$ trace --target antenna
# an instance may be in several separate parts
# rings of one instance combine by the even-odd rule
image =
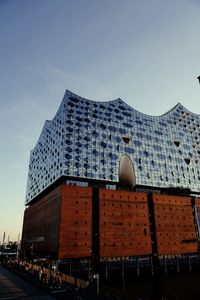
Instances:
[[[4,246],[6,234],[6,232],[4,231],[2,244]]]

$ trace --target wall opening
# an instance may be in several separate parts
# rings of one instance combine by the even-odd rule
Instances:
[[[130,188],[132,189],[135,187],[136,181],[135,173],[133,163],[131,159],[128,155],[127,156],[126,154],[121,157],[119,168],[119,182],[122,187]]]

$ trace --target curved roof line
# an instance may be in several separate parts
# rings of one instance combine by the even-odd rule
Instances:
[[[199,117],[200,117],[200,114],[195,113],[186,108],[186,107],[179,102],[178,102],[176,106],[172,108],[172,110],[176,108],[177,106],[181,106],[183,109],[191,114],[195,115]]]
[[[31,151],[32,153],[36,147],[43,133],[43,131],[47,124],[52,122],[56,116],[60,108],[65,100],[65,96],[69,95],[80,98],[86,101],[88,101],[105,104],[108,103],[121,102],[132,110],[144,116],[155,118],[158,118],[166,116],[172,113],[173,112],[180,106],[184,109],[184,111],[188,112],[191,114],[195,115],[200,116],[200,114],[196,114],[192,112],[187,109],[179,102],[173,107],[165,113],[161,115],[156,116],[154,115],[149,115],[142,112],[134,108],[124,101],[123,99],[119,98],[111,100],[106,101],[92,100],[78,95],[66,89],[64,96],[54,116],[51,120],[45,120],[45,121],[40,134],[36,143],[34,147]]]
[[[125,102],[120,98],[115,99],[111,100],[101,101],[102,100],[97,100],[89,99],[74,93],[69,90],[66,90],[65,94],[70,94],[74,96],[74,97],[78,97],[86,101],[89,101],[97,103],[105,103],[103,104],[113,102],[121,100],[122,101],[126,104],[126,102]]]
[[[134,108],[122,99],[120,98],[115,99],[111,100],[104,101],[96,100],[89,99],[78,95],[74,93],[69,90],[66,89],[66,90],[65,94],[69,94],[68,93],[72,95],[80,98],[84,100],[94,102],[107,104],[106,103],[118,102],[120,101],[122,102],[127,106],[133,110],[136,111],[141,114],[150,117],[160,117],[165,116],[176,110],[176,108],[178,108],[180,106],[186,111],[194,115],[200,116],[200,114],[196,114],[192,112],[186,108],[179,102],[174,106],[166,112],[160,115],[149,115],[138,110]]]

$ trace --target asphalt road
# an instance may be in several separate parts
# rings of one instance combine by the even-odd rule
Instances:
[[[21,298],[25,300],[26,299],[35,300],[39,299],[44,300],[55,300],[55,298],[54,297],[49,295],[40,289],[36,287],[22,279],[16,276],[4,268],[0,265],[0,300],[4,300],[19,299]]]

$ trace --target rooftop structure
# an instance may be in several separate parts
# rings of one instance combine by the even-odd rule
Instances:
[[[168,112],[161,116],[150,116],[142,113],[132,108],[121,99],[105,102],[92,101],[76,95],[67,90],[54,118],[50,121],[46,121],[38,141],[31,153],[29,167],[27,186],[26,205],[30,204],[36,197],[61,178],[68,180],[76,180],[85,185],[97,182],[114,185],[124,181],[129,183],[131,187],[162,188],[180,188],[189,189],[194,193],[200,193],[200,175],[199,171],[200,155],[200,116],[189,111],[179,103]]]

